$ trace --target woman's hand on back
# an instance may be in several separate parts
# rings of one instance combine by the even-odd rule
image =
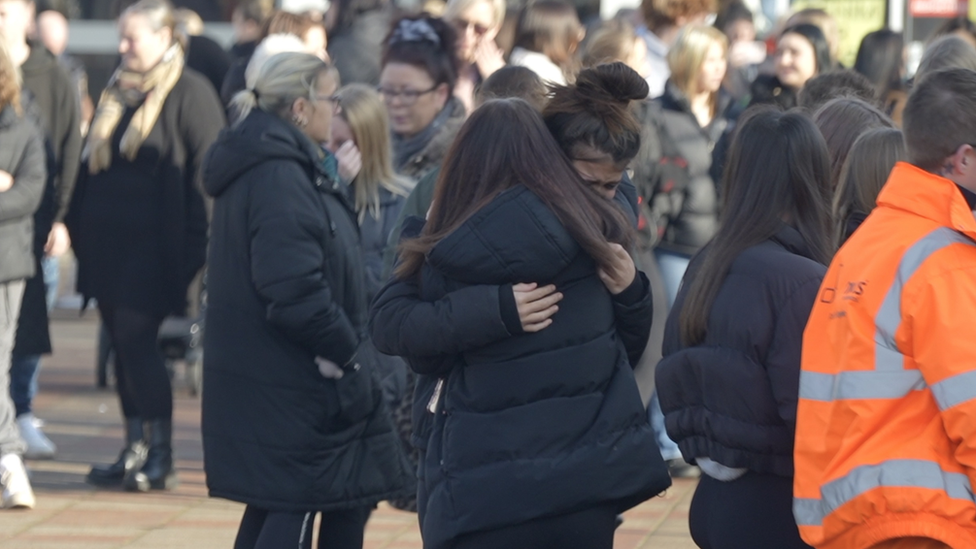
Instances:
[[[4,192],[12,188],[14,181],[12,175],[7,172],[0,170],[0,192]]]
[[[612,295],[617,295],[627,289],[634,280],[636,276],[636,267],[631,257],[623,247],[619,244],[611,243],[610,246],[613,252],[614,258],[611,266],[607,269],[601,268],[598,271],[599,277]]]
[[[519,316],[523,330],[530,333],[541,331],[552,323],[552,317],[558,310],[558,302],[562,300],[563,294],[556,291],[555,285],[540,287],[535,283],[527,284],[523,283],[512,286]]]

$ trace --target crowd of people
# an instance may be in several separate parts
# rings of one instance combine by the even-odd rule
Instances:
[[[564,0],[536,0],[512,12],[502,0],[427,1],[424,13],[402,14],[383,0],[338,0],[324,12],[277,11],[269,0],[241,1],[232,16],[238,42],[226,53],[200,33],[199,20],[161,0],[125,2],[119,13],[119,65],[95,103],[88,98],[85,70],[65,52],[65,16],[23,0],[0,1],[0,420],[0,475],[4,508],[31,508],[36,504],[23,460],[53,458],[57,451],[31,410],[41,356],[52,351],[47,318],[57,286],[57,258],[71,247],[78,261],[77,290],[97,307],[113,362],[125,436],[116,461],[91,466],[86,482],[138,492],[173,489],[179,481],[173,451],[173,394],[158,340],[163,321],[205,301],[202,429],[209,494],[246,504],[234,548],[311,547],[313,520],[320,514],[318,548],[361,548],[369,514],[381,500],[416,515],[428,549],[611,547],[621,513],[668,489],[673,477],[700,476],[688,519],[692,537],[702,549],[773,547],[833,549],[960,548],[976,546],[973,366],[976,350],[962,331],[976,309],[976,26],[952,19],[932,37],[914,74],[905,65],[903,37],[887,28],[865,35],[851,70],[841,66],[837,23],[821,9],[786,14],[757,41],[768,15],[739,0],[649,0],[609,21],[584,21]]]

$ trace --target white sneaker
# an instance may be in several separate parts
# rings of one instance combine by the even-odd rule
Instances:
[[[0,483],[3,487],[2,498],[2,508],[7,509],[19,508],[24,509],[32,509],[35,504],[35,497],[21,458],[15,454],[8,454],[0,457]]]
[[[18,417],[16,421],[21,437],[27,445],[27,449],[23,456],[27,459],[52,459],[56,451],[56,447],[43,433],[39,428],[33,414],[28,413]]]

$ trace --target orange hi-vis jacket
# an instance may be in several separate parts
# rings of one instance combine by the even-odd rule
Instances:
[[[865,549],[892,538],[925,537],[941,541],[955,549],[976,548],[976,506],[973,489],[976,484],[976,218],[955,183],[901,162],[893,170],[873,212],[836,255],[826,275],[804,333],[795,447],[794,514],[803,540],[819,549]]]

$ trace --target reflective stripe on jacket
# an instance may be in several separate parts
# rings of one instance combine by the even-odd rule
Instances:
[[[820,549],[864,549],[889,539],[913,536],[935,538],[954,548],[976,547],[976,505],[972,489],[976,482],[976,220],[959,189],[951,181],[899,162],[878,198],[878,206],[838,253],[829,268],[804,334],[795,452],[795,515],[803,540]]]

